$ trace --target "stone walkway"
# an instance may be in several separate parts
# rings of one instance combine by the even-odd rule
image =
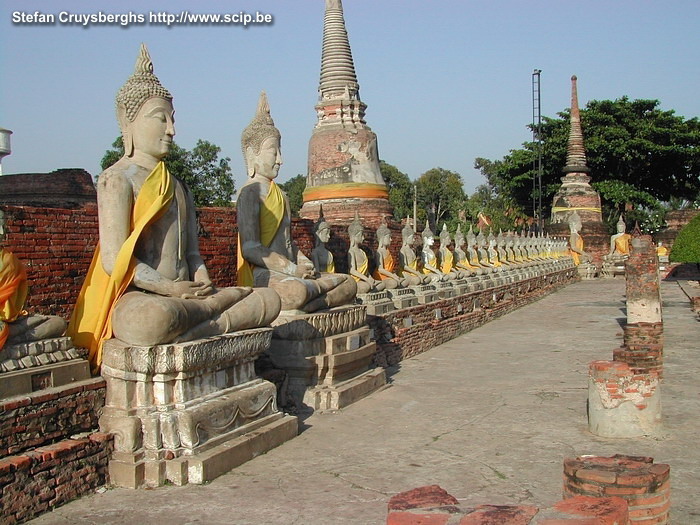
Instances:
[[[623,454],[652,456],[656,463],[671,464],[672,518],[675,524],[700,523],[700,449],[698,442],[700,403],[700,325],[679,285],[673,281],[662,283],[665,330],[665,380],[662,388],[664,429],[662,437],[608,440],[588,434],[586,421],[587,371],[589,361],[612,358],[612,350],[621,344],[625,312],[623,279],[580,282],[408,361],[391,371],[392,386],[336,414],[310,416],[299,437],[204,486],[167,487],[151,490],[112,489],[80,499],[30,522],[37,525],[120,524],[378,524],[385,523],[388,498],[396,493],[422,485],[439,484],[464,505],[524,503],[547,507],[561,499],[563,459],[570,456]]]

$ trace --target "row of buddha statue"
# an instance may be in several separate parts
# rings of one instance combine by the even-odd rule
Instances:
[[[238,198],[238,286],[219,288],[213,284],[199,250],[195,209],[190,191],[181,180],[170,174],[163,161],[175,137],[173,97],[153,73],[153,65],[146,47],[142,43],[134,72],[116,96],[116,112],[124,143],[124,156],[100,174],[97,185],[99,242],[66,331],[77,347],[87,348],[93,372],[99,372],[103,343],[114,337],[128,345],[146,346],[195,340],[250,328],[269,326],[280,314],[297,315],[354,303],[357,294],[493,273],[565,255],[567,242],[534,235],[466,233],[457,228],[453,252],[451,234],[443,227],[438,254],[432,248],[435,236],[427,226],[422,233],[423,247],[419,258],[413,250],[415,231],[409,224],[403,229],[399,262],[394,260],[389,249],[392,234],[385,224],[378,229],[375,271],[370,273],[368,257],[360,247],[363,242],[363,229],[358,217],[350,226],[349,275],[335,272],[332,254],[325,247],[331,229],[322,217],[315,226],[317,242],[310,259],[299,250],[291,236],[291,214],[288,200],[275,181],[282,163],[280,131],[274,125],[265,93],[261,94],[255,117],[242,134],[241,142],[248,178]],[[4,252],[0,261],[0,304],[4,305],[0,326],[0,343],[59,335],[65,330],[59,318],[21,315],[26,293],[26,271]]]

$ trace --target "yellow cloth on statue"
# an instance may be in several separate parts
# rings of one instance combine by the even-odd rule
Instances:
[[[570,249],[569,252],[571,256],[573,259],[575,265],[578,266],[580,263],[580,257],[579,253],[575,252],[576,251]],[[576,247],[578,252],[583,252],[584,244],[583,238],[579,236],[576,242]]]
[[[668,255],[668,251],[666,247],[664,246],[658,246],[656,252],[658,257],[659,256],[664,256]]]
[[[417,258],[408,264],[403,266],[400,270],[401,275],[405,276],[409,276],[413,275],[413,274],[409,272],[404,272],[405,268],[411,269],[415,271],[418,271],[418,260]]]
[[[364,258],[363,262],[356,269],[356,271],[364,275],[368,275],[369,263],[368,259],[367,259],[366,255],[362,258]],[[361,280],[360,278],[354,275],[352,275],[353,279],[357,282]],[[363,253],[361,249],[358,250],[364,255],[364,251]]]
[[[26,269],[19,259],[9,251],[0,248],[0,322],[0,348],[3,347],[9,336],[9,328],[8,323],[15,321],[20,315],[27,314],[23,309],[28,292],[27,278]]]
[[[329,251],[329,258],[326,270],[327,273],[335,273],[335,266],[333,257],[331,253]]]
[[[393,273],[395,266],[395,262],[393,257],[389,251],[387,251],[387,255],[383,259],[383,269],[389,272]],[[372,276],[376,279],[383,280],[390,279],[391,277],[379,273],[379,269],[376,269]]]
[[[629,246],[631,235],[626,233],[614,239],[615,252],[625,255],[629,254],[630,250]]]
[[[112,337],[112,329],[111,316],[117,301],[124,293],[133,280],[136,261],[134,255],[137,243],[145,228],[162,215],[170,204],[174,196],[175,186],[173,179],[163,162],[159,162],[143,183],[133,207],[130,233],[118,252],[112,272],[108,274],[103,268],[99,243],[96,249],[70,321],[67,333],[73,340],[76,346],[88,348],[91,367],[94,374],[99,372],[102,359],[102,348],[104,341]]]
[[[261,206],[259,217],[259,223],[260,241],[264,246],[269,247],[277,232],[284,216],[285,210],[285,204],[284,195],[282,191],[274,181],[271,181],[269,190],[267,195]],[[253,267],[248,261],[243,258],[241,238],[239,233],[238,238],[237,269],[237,285],[254,287]]]
[[[450,273],[453,267],[454,257],[451,251],[447,249],[441,251],[442,258],[440,270],[444,273]]]
[[[437,257],[434,253],[430,253],[428,256],[427,264],[433,267],[435,267]],[[425,274],[431,274],[434,272],[424,266],[421,271]]]

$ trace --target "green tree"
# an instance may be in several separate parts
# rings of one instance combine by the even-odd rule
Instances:
[[[399,221],[412,214],[413,206],[413,185],[408,176],[393,165],[389,164],[382,160],[380,163],[380,170],[383,178],[388,188],[390,204],[394,207],[394,218]]]
[[[460,212],[464,212],[466,196],[463,189],[461,176],[457,173],[439,167],[428,170],[417,179],[418,218],[419,224],[428,219],[432,230],[437,233],[437,227],[441,228],[445,221],[449,227],[452,231],[460,219]]]
[[[167,155],[164,160],[171,174],[181,179],[186,185],[192,194],[196,206],[232,206],[232,200],[236,190],[230,165],[230,157],[219,158],[221,148],[207,141],[199,139],[191,151],[184,149],[173,142]],[[112,144],[112,149],[106,151],[101,161],[101,166],[103,170],[117,162],[124,154],[123,138],[119,136]]]
[[[280,188],[287,194],[289,200],[292,216],[296,217],[303,204],[303,193],[306,187],[306,177],[299,173],[298,175],[288,180],[287,182],[280,184]]]
[[[669,256],[669,260],[673,262],[695,263],[700,266],[700,214],[694,217],[679,233],[673,244]]]
[[[633,100],[623,97],[616,100],[591,101],[580,111],[586,151],[594,188],[601,193],[606,221],[612,225],[623,210],[634,211],[638,217],[646,217],[650,225],[654,223],[651,216],[658,212],[661,202],[673,199],[697,200],[700,194],[700,122],[696,117],[687,120],[671,111],[660,110],[658,100]],[[533,162],[536,152],[536,143],[526,142],[521,149],[513,150],[501,160],[476,159],[475,166],[482,171],[489,184],[498,195],[509,196],[524,210],[532,214]],[[555,118],[544,117],[540,133],[543,141],[543,203],[545,216],[549,215],[552,197],[560,185],[561,171],[565,164],[569,129],[569,110],[564,110]]]
[[[466,205],[466,219],[471,223],[476,224],[478,219],[478,214],[482,213],[491,219],[491,227],[494,231],[505,230],[513,230],[520,227],[526,216],[522,209],[516,204],[512,198],[496,194],[489,185],[481,185],[476,188],[474,193],[467,198]]]

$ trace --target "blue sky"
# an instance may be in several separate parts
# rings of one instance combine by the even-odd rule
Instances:
[[[345,17],[363,101],[368,105],[366,121],[378,136],[380,157],[414,178],[436,166],[461,173],[467,192],[484,181],[473,167],[475,157],[499,158],[528,139],[531,116],[531,75],[534,68],[542,69],[542,113],[549,116],[569,106],[571,74],[578,75],[581,106],[591,99],[652,98],[686,118],[700,115],[699,89],[700,83],[700,3],[696,0],[585,0],[480,0],[344,0]],[[219,145],[231,161],[238,189],[245,179],[239,136],[254,114],[259,92],[266,89],[275,121],[282,134],[284,163],[279,174],[282,181],[306,171],[307,144],[315,122],[324,0],[135,1],[3,0],[0,10],[0,127],[11,129],[13,154],[3,159],[3,173],[44,172],[66,167],[81,167],[96,175],[104,152],[119,133],[114,113],[114,94],[132,72],[140,41],[148,44],[158,77],[174,96],[178,145],[191,149],[200,137]],[[185,9],[193,13],[272,13],[275,22],[266,26],[120,26],[13,25],[12,12],[74,13],[179,12]]]

